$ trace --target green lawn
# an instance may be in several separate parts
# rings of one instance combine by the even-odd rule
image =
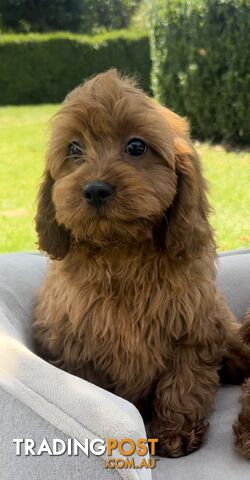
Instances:
[[[43,105],[41,106],[9,107],[0,108],[0,248],[0,252],[15,251],[30,251],[36,249],[36,239],[33,220],[35,208],[35,200],[37,188],[42,169],[43,158],[48,138],[48,120],[57,109],[55,105]],[[196,145],[202,157],[205,170],[205,174],[210,183],[211,202],[216,213],[211,219],[215,229],[219,251],[250,246],[249,208],[250,204],[250,152],[243,151],[227,153],[221,146],[210,146],[206,144]]]

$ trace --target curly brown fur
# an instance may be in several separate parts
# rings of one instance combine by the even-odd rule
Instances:
[[[217,291],[215,284],[216,273],[213,234],[208,221],[209,209],[199,158],[190,141],[187,121],[171,111],[159,105],[138,88],[133,80],[122,78],[112,69],[86,82],[71,93],[54,120],[52,136],[47,155],[44,178],[39,195],[36,222],[40,248],[46,250],[52,259],[46,280],[40,291],[35,313],[34,332],[40,350],[47,359],[65,370],[97,384],[131,401],[142,411],[150,412],[152,433],[160,439],[158,454],[174,457],[190,453],[199,446],[207,429],[207,420],[219,382],[218,369],[227,344],[236,333],[238,327]],[[90,205],[82,195],[83,186],[94,181],[108,182],[114,190],[107,202],[99,209]],[[141,138],[148,146],[148,150],[139,158],[131,158],[124,147],[131,137]],[[74,139],[82,145],[82,153],[76,158],[68,155],[68,147]]]
[[[241,400],[241,411],[238,417],[238,419],[234,426],[235,441],[237,449],[241,455],[249,459],[250,459],[250,376],[245,382],[242,387],[243,393]],[[239,335],[245,345],[245,348],[248,348],[248,368],[250,364],[250,310],[243,320],[243,325],[240,330]],[[248,369],[248,376],[250,372],[250,368]]]

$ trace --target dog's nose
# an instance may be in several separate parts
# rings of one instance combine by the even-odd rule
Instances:
[[[88,202],[96,207],[98,207],[104,204],[107,199],[107,198],[111,196],[113,192],[113,188],[110,184],[105,182],[100,181],[98,182],[93,182],[86,184],[83,188],[83,196]]]

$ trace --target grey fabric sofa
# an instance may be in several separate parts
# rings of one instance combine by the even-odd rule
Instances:
[[[68,374],[48,364],[33,353],[33,347],[31,333],[31,314],[34,302],[34,296],[45,274],[47,266],[47,258],[34,254],[9,254],[0,256],[0,480],[103,480],[107,479],[182,480],[223,480],[250,480],[250,462],[240,458],[233,448],[232,425],[239,408],[238,401],[241,390],[236,386],[227,386],[221,387],[216,397],[215,408],[210,420],[210,428],[206,441],[200,450],[187,457],[176,459],[159,459],[155,469],[105,469],[106,456],[67,455],[52,456],[45,452],[41,456],[25,455],[23,443],[20,455],[16,455],[16,444],[12,439],[33,439],[39,447],[45,437],[50,445],[55,438],[66,442],[70,438],[74,438],[83,443],[85,439],[105,438],[112,437],[118,439],[128,437],[135,440],[146,436],[143,420],[135,407],[128,402],[85,381]],[[218,272],[218,285],[223,292],[231,308],[239,319],[250,304],[250,252],[241,250],[224,254],[220,258]]]

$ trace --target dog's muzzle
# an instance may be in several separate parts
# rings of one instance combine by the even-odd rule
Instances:
[[[83,187],[83,196],[89,204],[97,208],[101,207],[113,193],[113,187],[108,183],[100,181],[96,182],[92,182],[87,184]]]

